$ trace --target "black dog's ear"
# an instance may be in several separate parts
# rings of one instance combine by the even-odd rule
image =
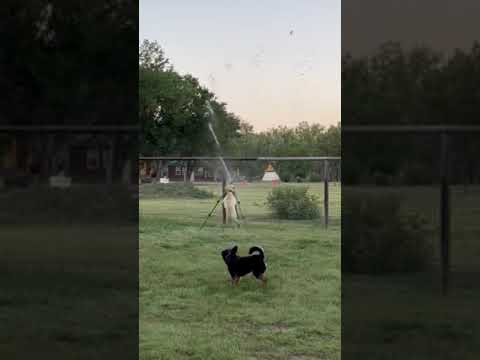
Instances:
[[[236,254],[238,249],[238,246],[234,246],[231,250],[231,254]]]

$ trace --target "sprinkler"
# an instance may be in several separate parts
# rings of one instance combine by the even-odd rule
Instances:
[[[232,177],[221,154],[222,152],[221,146],[212,125],[212,120],[215,121],[215,113],[212,107],[210,102],[207,101],[206,106],[207,110],[206,115],[211,119],[208,123],[208,128],[216,144],[218,152],[218,157],[223,167],[225,174],[226,185],[232,185],[233,181]],[[226,195],[225,193],[224,184],[222,187],[222,197],[218,199],[214,206],[202,224],[200,228],[201,230],[208,220],[212,215],[220,202],[224,200]],[[236,193],[232,192],[236,200],[236,211],[239,219],[244,219],[244,217],[240,205],[240,201]]]

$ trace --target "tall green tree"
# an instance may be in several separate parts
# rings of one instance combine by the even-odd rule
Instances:
[[[201,85],[197,79],[191,75],[180,75],[167,60],[162,49],[156,42],[144,41],[140,47],[139,80],[139,115],[142,128],[141,143],[141,154],[174,155],[190,156],[195,155],[212,154],[217,150],[213,137],[208,128],[208,123],[211,122],[219,140],[222,144],[237,136],[240,129],[240,120],[233,114],[227,111],[226,104],[218,102],[210,91]],[[207,103],[211,104],[214,114],[213,118],[208,111]]]
[[[421,47],[405,50],[399,43],[389,42],[379,47],[378,51],[371,56],[354,58],[348,54],[342,58],[342,113],[343,123],[347,125],[375,124],[390,125],[455,125],[478,124],[480,115],[480,45],[476,42],[469,50],[457,50],[448,57],[427,47]],[[402,175],[407,182],[430,183],[439,179],[431,175],[437,172],[440,165],[438,136],[422,135],[390,135],[374,136],[346,134],[347,141],[351,144],[347,149],[355,149],[355,153],[345,153],[344,159],[353,161],[344,168],[351,170],[351,174],[344,173],[346,181],[361,177],[372,180],[378,173],[391,177]],[[465,141],[454,141],[451,145],[452,153],[458,152],[473,158],[475,144],[472,140],[467,151]],[[457,159],[461,163],[465,163],[461,159]],[[458,133],[454,138],[459,138]]]
[[[165,56],[164,52],[160,45],[155,41],[149,41],[148,39],[144,39],[141,44],[139,50],[139,64],[142,69],[147,69],[155,71],[163,71],[171,68],[169,61]]]
[[[0,53],[0,86],[5,90],[1,101],[2,121],[17,124],[73,124],[92,125],[96,124],[111,125],[136,123],[136,99],[131,95],[136,86],[137,76],[132,71],[137,65],[137,56],[128,49],[138,43],[138,12],[134,3],[122,1],[109,1],[103,2],[86,0],[81,2],[39,1],[18,2],[4,1],[1,8],[0,38],[2,46]]]

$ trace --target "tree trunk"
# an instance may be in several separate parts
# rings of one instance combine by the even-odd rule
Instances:
[[[162,169],[162,162],[161,160],[157,160],[156,165],[156,183],[159,183],[161,177]]]

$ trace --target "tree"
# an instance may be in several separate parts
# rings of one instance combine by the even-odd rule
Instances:
[[[233,156],[249,157],[250,156],[340,156],[340,125],[332,126],[327,129],[318,124],[309,124],[305,122],[299,124],[296,128],[289,128],[280,126],[260,133],[254,133],[251,127],[243,125],[244,130],[228,144],[227,153]],[[320,168],[309,162],[279,162],[275,167],[281,178],[288,181],[293,181],[298,177],[305,179],[309,177],[315,169]],[[262,171],[257,164],[247,164],[243,163],[238,166],[250,177],[257,175]]]
[[[170,68],[169,60],[165,56],[164,52],[160,45],[155,41],[151,41],[144,39],[139,48],[139,64],[142,69],[149,69],[155,71],[163,71]]]
[[[480,116],[480,45],[475,42],[470,50],[457,50],[448,58],[433,50],[425,47],[419,47],[408,50],[403,49],[399,43],[390,42],[381,46],[376,53],[369,57],[354,58],[349,55],[344,56],[342,60],[342,115],[344,124],[351,125],[371,124],[396,125],[436,125],[477,124]],[[344,172],[344,180],[351,181],[360,174],[365,179],[373,179],[377,173],[391,177],[402,174],[406,179],[411,178],[414,183],[430,183],[437,180],[431,175],[439,165],[438,148],[438,138],[425,135],[405,136],[383,135],[374,139],[345,133],[347,141],[352,145],[343,150],[355,149],[355,153],[345,153],[344,160],[353,161],[344,168],[352,170],[350,176]],[[451,151],[470,155],[480,150],[473,145],[466,152],[464,142],[456,141],[451,144]]]
[[[181,76],[172,70],[159,72],[141,68],[139,81],[140,91],[140,118],[142,126],[142,153],[155,154],[181,155],[186,156],[192,155],[197,150],[207,151],[211,146],[211,142],[203,143],[206,147],[202,146],[202,139],[207,139],[208,132],[205,102],[211,98],[211,94],[198,86],[194,79]]]
[[[131,2],[110,0],[101,2],[89,0],[79,2],[53,1],[4,2],[0,10],[3,19],[0,25],[0,33],[2,48],[0,52],[0,85],[3,90],[0,117],[2,124],[29,125],[137,125],[137,98],[135,94],[138,78],[135,70],[139,61],[134,50],[138,45],[138,6]],[[46,176],[52,156],[49,137],[36,134],[17,137],[17,147],[43,160],[42,167]],[[69,142],[65,135],[62,139],[55,138],[54,142]],[[126,142],[130,147],[133,142]]]
[[[138,20],[136,6],[128,2],[111,1],[103,2],[86,0],[81,2],[28,2],[24,4],[9,2],[2,7],[3,19],[1,30],[3,56],[0,56],[0,84],[5,91],[2,100],[2,117],[5,122],[28,125],[55,124],[129,124],[136,123],[136,100],[131,95],[138,79],[132,71],[137,65],[136,54],[131,52],[131,48],[138,42],[137,28]]]
[[[217,152],[217,148],[208,126],[210,121],[221,144],[226,144],[233,138],[239,136],[240,120],[236,115],[227,111],[226,104],[218,102],[213,94],[199,83],[198,79],[189,74],[185,75],[180,75],[167,60],[161,47],[155,42],[144,41],[139,50],[140,54],[139,73],[139,117],[142,130],[140,152],[145,155],[165,155],[188,156],[213,154]],[[210,104],[213,111],[213,119],[206,105]]]

